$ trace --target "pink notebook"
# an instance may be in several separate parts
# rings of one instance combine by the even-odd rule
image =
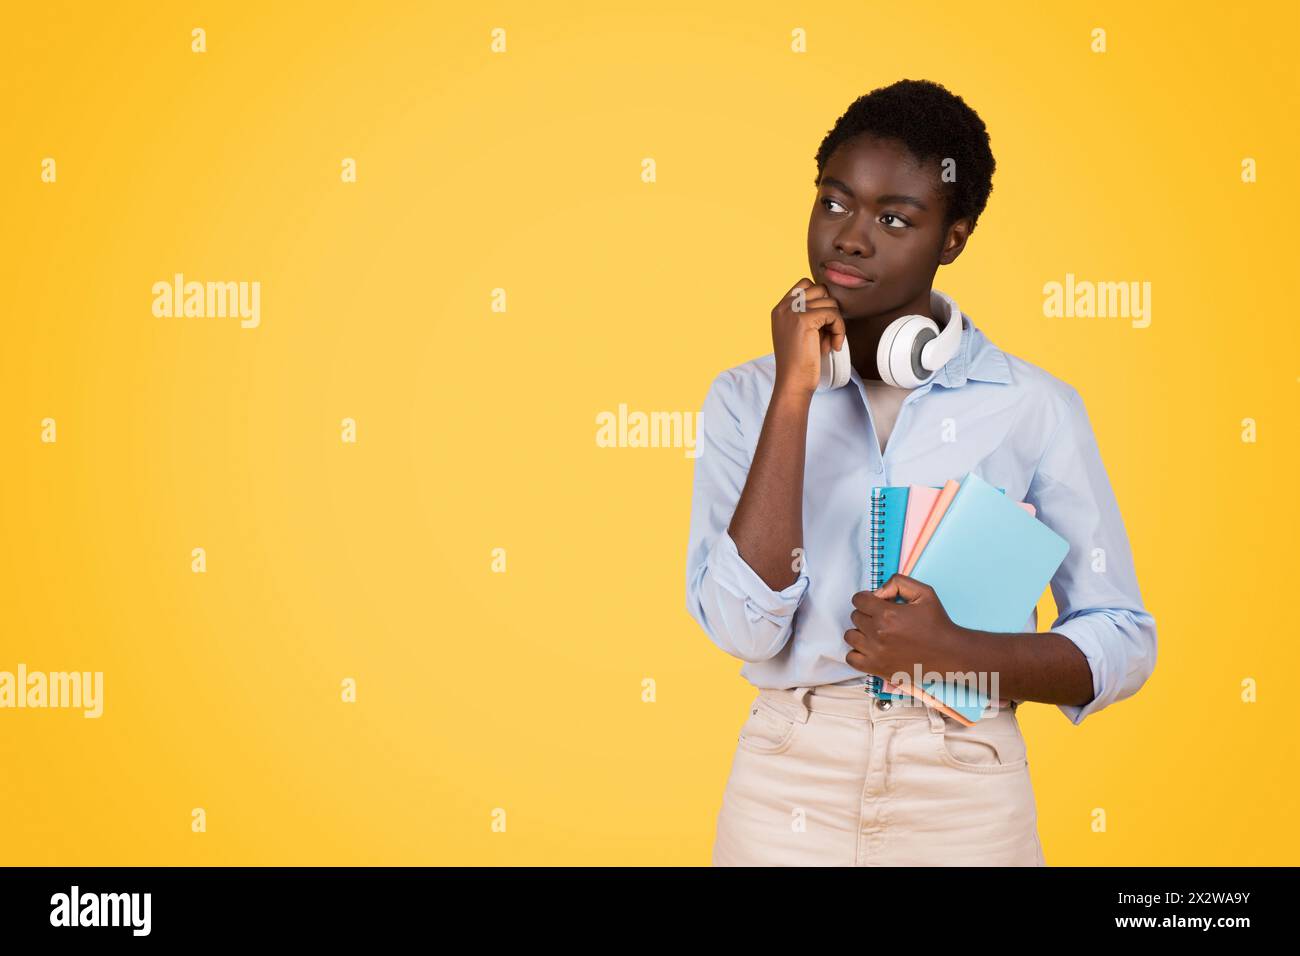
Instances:
[[[899,569],[905,566],[929,514],[938,498],[941,489],[927,486],[910,485],[908,493],[906,513],[900,554]]]
[[[914,566],[929,539],[937,528],[948,505],[954,496],[959,483],[950,480],[940,489],[924,486],[909,486],[908,500],[899,563],[900,573],[908,574]],[[1030,502],[1017,502],[1031,517],[1036,515],[1036,509]]]
[[[909,576],[921,553],[938,526],[948,505],[952,501],[961,483],[950,478],[938,493],[938,497],[927,516],[912,550],[906,560],[900,563],[900,572]]]

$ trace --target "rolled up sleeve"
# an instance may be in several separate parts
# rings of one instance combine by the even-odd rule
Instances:
[[[729,406],[731,395],[729,372],[715,378],[705,398],[700,420],[699,453],[695,460],[691,518],[686,571],[687,610],[716,646],[730,655],[748,662],[766,661],[779,653],[788,641],[793,629],[794,616],[811,582],[806,554],[799,559],[797,580],[778,592],[770,587],[740,555],[735,542],[727,530],[747,478],[750,461],[738,417]]]
[[[1070,388],[1068,404],[1035,472],[1026,499],[1036,506],[1038,518],[1069,541],[1069,552],[1050,583],[1059,614],[1050,630],[1071,640],[1084,653],[1091,671],[1094,698],[1085,705],[1057,705],[1075,726],[1090,715],[1135,693],[1152,674],[1156,662],[1157,640],[1155,619],[1143,605],[1126,530],[1085,408],[1077,390]]]

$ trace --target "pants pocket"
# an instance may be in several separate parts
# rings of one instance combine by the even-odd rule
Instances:
[[[756,754],[777,754],[787,750],[792,740],[798,722],[775,707],[761,695],[751,704],[750,713],[740,731],[739,746],[743,749]]]
[[[978,774],[1012,773],[1025,770],[1028,765],[1026,744],[1017,723],[1007,710],[1006,716],[979,721],[973,726],[967,727],[945,716],[943,733],[930,733],[942,763],[955,769]]]

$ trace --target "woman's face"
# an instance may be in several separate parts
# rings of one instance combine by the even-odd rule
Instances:
[[[921,167],[901,143],[862,136],[839,145],[824,166],[809,223],[808,236],[809,263],[815,281],[828,287],[846,320],[882,315],[928,296],[937,267],[957,258],[970,231],[964,219],[945,229],[946,199],[939,191],[941,167],[937,161]],[[826,263],[838,261],[866,278],[859,279],[837,274]]]

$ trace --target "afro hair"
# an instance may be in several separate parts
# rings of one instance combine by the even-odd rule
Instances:
[[[972,231],[991,194],[995,162],[984,122],[961,98],[932,81],[904,79],[866,94],[854,101],[825,136],[816,156],[818,186],[827,160],[843,142],[864,134],[871,138],[899,141],[923,166],[931,161],[955,160],[956,181],[938,183],[947,204],[944,226],[945,230],[962,217],[970,220]]]

